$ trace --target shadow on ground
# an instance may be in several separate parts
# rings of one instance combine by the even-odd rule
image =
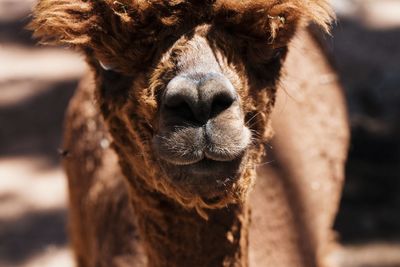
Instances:
[[[400,241],[400,95],[400,28],[386,29],[371,29],[355,21],[347,19],[341,19],[333,31],[333,38],[331,42],[333,49],[333,56],[341,81],[345,88],[346,95],[349,106],[352,137],[349,158],[346,169],[346,182],[343,196],[335,227],[340,234],[342,241],[347,243],[373,241]]]
[[[58,209],[60,210],[55,210],[27,213],[18,218],[10,220],[0,220],[0,243],[0,257],[1,261],[10,264],[9,266],[14,266],[25,261],[32,256],[43,251],[51,246],[65,246],[67,242],[65,230],[66,228],[66,209]]]
[[[29,156],[36,155],[46,156],[50,163],[57,165],[59,161],[58,150],[61,141],[64,112],[78,82],[73,80],[71,81],[65,81],[50,84],[38,81],[30,81],[31,84],[39,83],[44,89],[38,90],[39,93],[16,104],[0,106],[0,125],[2,126],[0,132],[0,157],[18,156],[27,155]],[[0,86],[5,86],[5,84],[0,84]]]
[[[37,43],[32,39],[32,33],[26,29],[27,25],[30,19],[27,15],[27,17],[18,19],[17,20],[7,21],[0,22],[0,43],[14,43],[23,44],[29,46],[33,46]]]
[[[56,169],[60,167],[58,151],[61,141],[64,112],[77,84],[78,80],[64,79],[57,81],[44,81],[36,79],[28,80],[14,80],[6,78],[5,80],[0,80],[0,96],[1,100],[0,107],[0,160],[6,160],[13,158],[36,159],[45,159],[47,165],[42,166],[43,172]],[[65,205],[52,209],[30,208],[29,198],[24,199],[20,192],[1,190],[0,199],[1,209],[7,203],[19,203],[15,205],[25,205],[27,211],[17,216],[7,217],[0,213],[0,266],[30,266],[27,262],[53,248],[60,249],[67,247],[68,243],[66,232],[67,211]],[[24,18],[0,22],[0,50],[2,44],[12,47],[23,47],[28,50],[34,47],[36,42],[31,38],[31,34],[25,27],[29,20],[27,16]],[[13,95],[21,95],[22,97],[16,101],[8,101],[4,95],[14,91]],[[29,179],[42,179],[40,171],[34,174],[27,173]],[[10,173],[10,179],[22,180],[28,177],[17,177],[18,174]],[[29,188],[20,191],[32,193]],[[45,190],[52,190],[51,184]],[[57,64],[57,57],[53,61]],[[10,167],[10,171],[16,170]],[[4,163],[3,167],[8,168]],[[54,177],[55,180],[61,177]],[[2,172],[7,173],[7,169]]]

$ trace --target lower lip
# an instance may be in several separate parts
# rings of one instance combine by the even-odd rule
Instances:
[[[193,174],[208,175],[212,174],[217,175],[227,175],[231,176],[232,174],[236,173],[237,162],[233,161],[226,162],[210,160],[211,159],[204,159],[200,161],[186,166],[185,166],[188,170],[190,172],[195,173]]]

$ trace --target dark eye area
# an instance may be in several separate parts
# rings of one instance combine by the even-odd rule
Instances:
[[[280,59],[286,54],[287,48],[285,47],[280,47],[282,48],[277,48],[273,50],[272,60],[273,58],[273,60]]]
[[[247,49],[247,59],[253,63],[254,64],[259,64],[263,65],[271,63],[274,63],[275,61],[279,61],[283,58],[286,53],[287,48],[286,47],[276,48],[271,48],[269,45],[265,44],[249,44],[248,48]]]
[[[117,96],[122,98],[127,99],[127,95],[131,86],[133,81],[133,77],[126,75],[122,73],[117,70],[111,69],[107,69],[99,66],[97,73],[97,79],[99,83],[100,94],[102,95],[103,99],[111,99]]]
[[[277,48],[273,49],[265,44],[263,48],[258,46],[254,50],[254,46],[249,48],[247,55],[246,63],[249,74],[262,84],[275,83],[279,75],[282,65],[283,59],[286,54],[287,48],[285,47]]]

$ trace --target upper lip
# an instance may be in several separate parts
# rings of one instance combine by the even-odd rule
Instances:
[[[229,162],[241,158],[245,153],[250,142],[250,134],[248,130],[243,129],[242,138],[236,136],[227,130],[216,130],[216,136],[210,135],[211,136],[206,135],[202,128],[188,128],[179,129],[175,131],[171,131],[154,136],[153,141],[154,150],[157,152],[159,158],[168,163],[181,166],[195,164],[203,160],[210,160],[218,162]]]
[[[241,155],[231,155],[225,154],[222,156],[212,152],[209,150],[198,151],[200,153],[196,153],[196,157],[191,156],[193,157],[175,159],[174,157],[168,157],[161,155],[160,155],[163,160],[164,160],[175,165],[190,165],[195,164],[201,161],[206,160],[218,162],[229,162],[234,160],[240,156]]]

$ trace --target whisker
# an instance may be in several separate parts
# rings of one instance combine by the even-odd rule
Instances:
[[[261,162],[261,163],[254,165],[258,167],[271,164],[275,162],[274,160],[272,160],[270,161]]]
[[[246,126],[247,125],[260,114],[262,113],[258,111],[252,116],[252,117],[245,122]]]
[[[273,150],[273,146],[269,143],[265,143],[266,146],[272,150]]]

